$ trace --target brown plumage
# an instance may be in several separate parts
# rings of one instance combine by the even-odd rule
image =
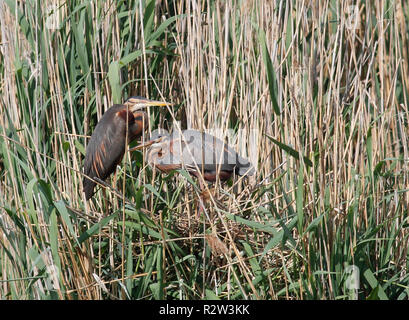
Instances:
[[[128,144],[141,135],[148,125],[148,114],[142,111],[137,111],[137,109],[148,106],[166,106],[167,102],[154,101],[139,97],[132,97],[127,100],[124,105],[121,104],[113,106],[106,111],[98,123],[87,146],[84,164],[84,174],[86,175],[83,180],[83,189],[87,201],[93,196],[96,183],[90,179],[98,178],[104,180],[114,172],[117,166],[122,160],[127,143]]]

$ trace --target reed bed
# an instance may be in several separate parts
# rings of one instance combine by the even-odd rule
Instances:
[[[0,299],[409,299],[408,253],[408,200],[409,4],[404,0],[242,1],[189,0],[79,1],[25,1],[3,0],[0,5]],[[134,95],[167,100],[175,105],[167,110],[150,110],[150,132],[157,128],[207,130],[222,138],[255,165],[258,175],[244,179],[233,179],[226,184],[216,183],[200,217],[197,184],[184,170],[166,175],[151,170],[141,152],[128,153],[114,175],[87,204],[82,193],[82,167],[86,145],[98,120],[110,106]]]

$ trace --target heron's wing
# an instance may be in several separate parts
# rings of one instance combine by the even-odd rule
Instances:
[[[118,112],[117,108],[111,107],[104,115],[98,123],[92,135],[87,147],[84,165],[84,174],[91,178],[95,178],[96,177],[102,180],[106,179],[110,174],[114,172],[117,165],[122,159],[124,153],[125,147],[124,123],[119,122],[115,122],[116,111]],[[92,197],[96,183],[84,176],[83,185],[87,201]]]
[[[220,170],[231,171],[235,171],[239,175],[253,175],[255,172],[255,170],[251,163],[246,159],[238,154],[236,151],[221,140],[209,134],[206,134],[204,152],[207,150],[214,150],[213,155],[211,153],[212,159],[206,158],[207,161],[214,162],[216,166],[220,166]],[[211,170],[211,166],[209,166],[209,170]]]
[[[183,135],[184,139],[181,139],[182,151],[184,164],[188,166],[196,167],[195,162],[199,168],[208,171],[216,171],[220,166],[220,170],[227,171],[233,171],[247,161],[226,144],[219,139],[209,134],[208,134],[194,130],[184,130]]]
[[[183,165],[186,169],[194,171],[198,170],[213,171],[219,170],[230,172],[234,171],[240,175],[248,174],[251,175],[255,172],[250,163],[226,144],[219,139],[209,134],[194,130],[185,130],[182,137],[179,133],[175,133],[166,140],[166,146],[162,149],[163,156],[156,161],[163,165]]]

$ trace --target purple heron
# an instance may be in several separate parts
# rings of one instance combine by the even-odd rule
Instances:
[[[110,176],[115,170],[117,165],[121,162],[125,152],[126,145],[142,135],[148,126],[148,117],[147,113],[139,110],[142,108],[150,106],[162,106],[171,105],[166,102],[156,101],[141,97],[131,97],[123,104],[115,104],[105,112],[93,131],[91,138],[87,146],[84,167],[84,174],[86,175],[83,180],[83,190],[87,201],[93,196],[96,182],[90,179],[97,178],[103,180]]]

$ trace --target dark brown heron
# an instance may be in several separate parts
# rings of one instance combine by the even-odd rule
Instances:
[[[117,165],[121,162],[127,145],[141,135],[148,126],[148,117],[147,113],[138,110],[145,107],[152,106],[165,106],[170,104],[164,102],[151,100],[141,97],[131,97],[123,104],[118,104],[114,105],[106,111],[98,123],[87,146],[84,167],[85,176],[83,180],[83,186],[86,200],[91,199],[97,182],[90,180],[96,178],[104,180],[114,172]]]
[[[149,141],[130,150],[142,149],[141,148],[147,147],[147,162],[152,166],[166,173],[176,169],[184,168],[191,174],[199,178],[199,182],[202,188],[200,177],[202,175],[204,179],[209,182],[215,182],[219,177],[220,181],[227,181],[234,173],[241,176],[250,176],[255,174],[255,170],[249,161],[242,157],[229,146],[217,138],[209,134],[194,130],[184,130],[182,134],[176,133],[172,135],[161,133],[152,136]]]

